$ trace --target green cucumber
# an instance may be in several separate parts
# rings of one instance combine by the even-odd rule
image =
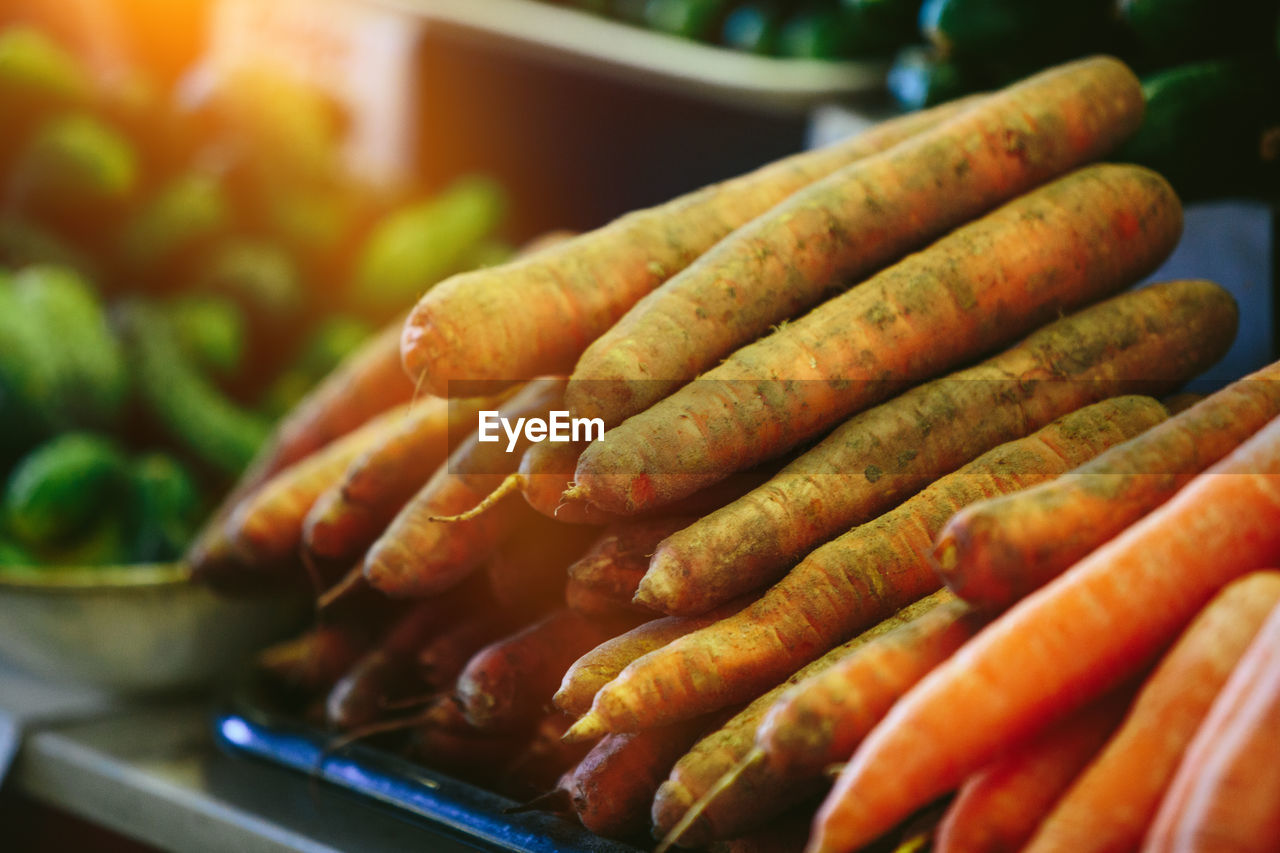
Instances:
[[[134,516],[134,532],[131,559],[138,562],[155,562],[175,559],[185,550],[200,520],[202,505],[200,493],[194,478],[176,459],[166,453],[152,452],[139,457],[132,466],[133,488],[135,497]]]
[[[393,211],[375,225],[360,253],[353,283],[353,298],[359,306],[380,311],[396,311],[414,302],[429,287],[448,275],[460,271],[469,251],[495,229],[504,215],[506,204],[505,194],[496,182],[486,177],[470,176],[458,180],[436,197]]]
[[[778,37],[778,55],[791,58],[834,60],[858,55],[859,49],[849,15],[839,7],[819,4],[809,4],[787,17],[781,25]]]
[[[131,365],[142,400],[159,423],[181,444],[196,457],[227,475],[239,475],[268,434],[269,426],[263,419],[241,408],[218,389],[185,357],[171,325],[159,310],[140,301],[133,301],[121,306]]]
[[[244,360],[248,335],[244,315],[236,303],[226,297],[191,295],[178,298],[166,305],[165,309],[184,354],[198,367],[219,376],[234,375]]]
[[[653,30],[693,40],[708,41],[714,37],[730,7],[730,0],[649,0],[644,9],[644,25]]]
[[[172,180],[142,205],[126,223],[119,239],[119,256],[129,274],[141,277],[160,278],[173,273],[173,267],[188,259],[226,230],[232,219],[231,204],[218,180],[209,174],[191,173]]]
[[[128,460],[113,441],[92,433],[68,432],[55,437],[23,457],[11,472],[5,489],[4,508],[10,531],[22,545],[33,548],[49,547],[73,539],[116,503],[128,487]]]
[[[304,310],[306,298],[299,269],[290,253],[276,243],[237,237],[220,244],[206,260],[195,284],[196,291],[233,299],[254,324],[270,330],[281,330],[298,321]]]
[[[44,336],[49,359],[57,376],[42,403],[42,409],[54,426],[111,426],[118,418],[129,394],[129,380],[122,348],[110,327],[101,301],[87,280],[69,268],[50,265],[24,267],[13,279],[13,290],[18,304]]]
[[[1141,128],[1113,155],[1113,159],[1145,165],[1165,175],[1184,202],[1238,196],[1275,199],[1280,190],[1280,65],[1274,59],[1257,57],[1213,60],[1179,66],[1144,77],[1143,86],[1147,104]]]
[[[1152,68],[1195,60],[1269,50],[1276,30],[1278,7],[1276,0],[1237,0],[1225,3],[1218,0],[1118,0],[1116,8],[1121,25],[1134,41],[1141,61]]]
[[[25,206],[44,211],[76,212],[85,207],[100,211],[123,204],[135,193],[139,178],[139,163],[134,147],[128,139],[96,117],[85,113],[68,113],[50,118],[39,127],[20,155],[9,177],[10,192]]]
[[[1026,0],[925,0],[920,10],[919,24],[921,31],[943,57],[961,57],[971,59],[988,59],[994,57],[1029,57],[1042,67],[1097,47],[1110,33],[1110,0],[1076,0],[1072,2],[1030,2]]]

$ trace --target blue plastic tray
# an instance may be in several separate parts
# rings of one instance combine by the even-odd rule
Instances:
[[[355,744],[327,756],[324,749],[329,736],[288,719],[254,711],[228,710],[214,716],[215,739],[227,750],[259,758],[319,778],[348,791],[398,809],[445,829],[482,849],[536,853],[641,853],[636,847],[600,837],[554,814],[537,811],[511,812],[518,804],[504,797],[372,747]]]

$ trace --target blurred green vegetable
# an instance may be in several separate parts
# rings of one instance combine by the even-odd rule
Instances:
[[[7,119],[34,108],[49,110],[84,102],[89,96],[91,89],[88,79],[75,59],[36,28],[14,25],[0,31],[0,117]]]
[[[276,243],[239,238],[221,243],[206,260],[195,284],[195,289],[202,292],[228,297],[235,301],[256,324],[268,329],[281,329],[297,321],[305,307],[305,296],[298,268],[290,254]]]
[[[202,503],[198,487],[191,474],[173,457],[165,453],[153,452],[139,457],[132,466],[135,527],[131,558],[139,562],[155,562],[175,559],[183,552],[194,533],[201,518]]]
[[[777,0],[752,0],[734,7],[726,18],[721,31],[721,42],[729,47],[746,52],[762,55],[771,55],[777,51],[780,28],[786,9],[786,4]]]
[[[229,299],[215,296],[193,295],[177,298],[166,306],[166,311],[183,352],[196,366],[220,376],[229,376],[236,372],[244,360],[247,344],[247,331],[245,319],[239,307]]]
[[[139,166],[135,150],[128,139],[93,115],[85,113],[72,113],[53,117],[40,126],[21,154],[9,177],[10,193],[25,206],[60,211],[78,207],[122,203],[135,193],[139,178]]]
[[[1277,23],[1278,6],[1275,0],[1234,0],[1225,3],[1220,0],[1117,0],[1116,9],[1121,23],[1136,43],[1142,62],[1152,66],[1163,66],[1193,60],[1271,50]]]
[[[930,47],[914,46],[899,51],[887,76],[887,86],[897,105],[904,110],[917,110],[947,101],[980,89],[982,85],[972,72],[956,61],[938,57]]]
[[[143,204],[126,224],[120,236],[119,252],[124,265],[131,274],[141,276],[161,276],[175,273],[170,267],[191,255],[229,228],[233,215],[230,203],[220,182],[214,176],[198,173],[192,173],[173,179]]]
[[[81,432],[66,432],[41,445],[19,461],[9,475],[4,495],[4,510],[10,532],[20,544],[33,549],[58,545],[76,538],[124,494],[128,473],[128,461],[115,442],[99,435]]]
[[[375,226],[361,251],[353,284],[353,296],[358,305],[385,312],[402,310],[413,303],[424,291],[444,277],[462,269],[468,252],[499,225],[505,210],[505,194],[497,183],[485,177],[474,176],[460,179],[434,198],[393,211]]]

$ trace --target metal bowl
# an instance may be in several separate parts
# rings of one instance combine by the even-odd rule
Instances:
[[[297,630],[306,620],[310,607],[304,599],[277,595],[251,598],[224,598],[192,582],[186,564],[171,563],[112,567],[80,567],[28,568],[0,567],[0,656],[18,667],[47,678],[92,685],[120,693],[135,694],[188,691],[209,686],[236,673],[256,650]]]

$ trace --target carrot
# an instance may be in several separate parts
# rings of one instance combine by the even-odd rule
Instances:
[[[481,436],[479,419],[467,430],[468,434],[449,457],[450,470],[461,477],[468,486],[479,491],[488,491],[498,488],[510,474],[517,470],[524,454],[533,444],[524,430],[521,421],[536,418],[546,419],[552,410],[561,409],[566,380],[562,377],[541,377],[529,382],[508,398],[495,410],[500,418],[508,420],[519,433],[514,439],[503,428],[495,426],[490,429],[488,439]]]
[[[473,656],[458,679],[456,690],[469,721],[478,728],[495,731],[510,730],[536,717],[550,702],[561,675],[570,664],[588,650],[616,634],[620,626],[591,622],[568,610],[561,610],[508,637],[491,644]]]
[[[710,721],[706,718],[697,718],[641,732],[608,735],[601,739],[562,782],[560,787],[568,793],[575,812],[582,824],[593,832],[608,837],[625,837],[635,835],[647,828],[650,808],[654,795],[674,764],[706,730]]]
[[[852,164],[799,192],[736,232],[642,300],[585,351],[575,368],[566,401],[574,416],[601,417],[611,427],[642,411],[775,325],[823,300],[832,291],[853,282],[1003,202],[1065,172],[1106,155],[1139,126],[1144,104],[1138,80],[1123,63],[1099,56],[1053,68],[1007,88],[966,111],[874,157]],[[890,322],[892,308],[867,319]],[[849,346],[852,355],[876,346],[858,343]]]
[[[498,789],[509,796],[523,798],[542,794],[555,787],[562,776],[569,772],[582,761],[589,751],[588,745],[566,743],[561,737],[569,722],[561,713],[553,712],[544,716],[537,723],[530,739],[503,769]]]
[[[658,544],[671,534],[688,526],[694,519],[686,515],[620,522],[607,527],[590,550],[567,569],[569,577],[583,586],[612,598],[629,600],[635,595],[638,585],[648,569],[651,558]]]
[[[1045,583],[1173,495],[1195,475],[1223,457],[1280,412],[1280,362],[1276,363],[1240,380],[1130,442],[1113,449],[1064,477],[1018,494],[981,502],[959,511],[939,536],[935,554],[942,579],[960,596],[980,607],[1002,608]]]
[[[496,787],[501,781],[504,768],[514,759],[527,744],[529,736],[527,731],[497,735],[488,732],[466,731],[455,731],[424,725],[413,732],[408,750],[410,758],[428,767],[483,787]]]
[[[1131,691],[1123,690],[1117,695],[1093,704],[1003,756],[970,777],[960,789],[941,822],[934,848],[937,853],[1014,853],[1020,851],[1057,800],[1093,757],[1118,725],[1132,697]]]
[[[1021,437],[1067,412],[1112,395],[1167,390],[1210,367],[1229,347],[1237,321],[1234,302],[1223,289],[1205,282],[1185,281],[1155,285],[1115,297],[1050,324],[1010,349],[979,364],[918,387],[852,418],[758,489],[667,538],[657,548],[637,600],[669,613],[693,613],[772,581],[816,545],[887,510],[907,496],[1001,442]]]
[[[369,648],[373,638],[358,626],[340,624],[318,626],[295,638],[278,643],[260,652],[254,661],[255,669],[267,676],[273,683],[308,692],[328,690],[350,669]]]
[[[738,785],[751,785],[756,773],[762,765],[753,750],[758,728],[768,710],[790,687],[820,673],[871,641],[909,622],[930,607],[930,602],[912,604],[790,674],[788,678],[761,694],[716,730],[702,739],[676,763],[654,800],[652,815],[655,835],[688,844],[739,834],[744,823],[739,815],[731,815],[727,823],[714,796],[716,787],[726,780]],[[773,792],[775,810],[761,817],[767,818],[778,810],[819,790],[821,785],[797,784]],[[689,813],[697,804],[697,812]]]
[[[1280,551],[1280,422],[1279,418],[1182,489],[1171,500],[1006,613],[912,690],[862,744],[817,816],[811,853],[853,849],[878,835],[917,806],[950,789],[993,757],[1002,744],[1028,737],[1130,675],[1151,659],[1219,588],[1240,575],[1276,561]]]
[[[482,648],[510,631],[512,627],[511,617],[506,613],[494,611],[483,613],[460,613],[455,618],[446,620],[439,630],[416,654],[416,667],[422,681],[428,686],[442,689],[452,686],[471,657]]]
[[[870,642],[822,673],[792,688],[770,709],[757,734],[757,745],[781,780],[819,775],[826,766],[846,760],[858,743],[905,692],[976,633],[987,620],[943,589],[921,600],[930,607],[913,621]]]
[[[1180,206],[1169,185],[1156,174],[1137,166],[1102,165],[1085,168],[1038,189],[961,228],[761,340],[739,350],[701,378],[611,430],[585,450],[579,460],[574,493],[607,510],[625,514],[671,502],[725,476],[776,455],[904,388],[1035,329],[1060,314],[1135,282],[1154,267],[1176,244],[1181,225]]]
[[[334,686],[327,699],[327,717],[332,726],[342,729],[358,728],[373,722],[381,716],[387,702],[422,689],[423,685],[415,673],[417,653],[440,629],[447,616],[457,610],[473,611],[481,606],[483,588],[474,583],[447,595],[417,604],[395,622],[384,636]]]
[[[1194,620],[1143,687],[1122,727],[1047,817],[1026,849],[1040,853],[1051,851],[1117,851],[1137,849],[1186,748],[1233,669],[1280,598],[1280,572],[1262,572],[1249,575],[1227,586]]]
[[[225,521],[245,497],[274,474],[356,428],[375,415],[409,400],[414,390],[400,368],[399,339],[405,318],[399,317],[347,358],[303,399],[276,428],[190,546],[186,558],[197,581],[224,588],[253,586],[253,571],[233,551],[223,529]]]
[[[568,565],[584,553],[598,534],[597,529],[557,523],[540,515],[530,514],[510,537],[500,544],[486,566],[486,576],[495,602],[507,611],[536,619],[563,604]]]
[[[352,461],[398,428],[406,413],[404,406],[397,406],[373,418],[354,430],[277,473],[243,499],[227,520],[227,534],[233,546],[242,553],[248,564],[266,566],[285,563],[295,556],[302,539],[303,521],[318,496],[335,484]]]
[[[587,712],[598,689],[613,679],[632,661],[678,638],[708,625],[739,610],[741,604],[735,602],[698,617],[667,617],[650,620],[593,648],[572,664],[564,674],[560,687],[553,698],[554,704],[568,714],[578,717]]]
[[[617,516],[603,511],[586,502],[565,502],[562,495],[569,486],[584,442],[555,443],[546,442],[529,447],[522,458],[517,476],[518,484],[527,503],[539,513],[568,524],[606,524],[616,520]]]
[[[645,294],[688,265],[720,239],[801,188],[855,160],[883,150],[967,107],[964,102],[893,120],[838,145],[789,157],[746,175],[686,195],[656,207],[630,213],[605,226],[528,257],[496,268],[457,275],[434,287],[412,311],[404,327],[402,350],[405,371],[427,389],[441,396],[467,395],[467,382],[506,382],[569,370],[582,350]]]
[[[368,549],[362,564],[363,575],[372,586],[389,596],[402,597],[432,595],[452,587],[464,580],[489,557],[505,537],[530,513],[521,501],[509,499],[502,501],[496,509],[466,521],[454,522],[431,521],[436,517],[453,515],[476,505],[484,497],[450,471],[450,463],[445,463],[399,512],[381,535]]]
[[[322,563],[350,563],[359,557],[393,519],[395,514],[443,462],[456,444],[456,438],[470,433],[481,408],[493,408],[493,398],[478,398],[450,401],[438,398],[416,400],[396,427],[351,462],[340,480],[317,498],[304,522],[302,547],[313,560]]]
[[[567,607],[575,612],[592,619],[619,619],[636,618],[653,619],[661,615],[646,607],[634,603],[628,598],[617,598],[588,587],[570,578],[564,589],[564,602]]]
[[[1280,725],[1280,609],[1275,607],[1217,697],[1186,752],[1143,845],[1144,852],[1229,850],[1244,853],[1271,851],[1280,835],[1280,740],[1275,737]]]
[[[1029,437],[995,448],[879,518],[860,526],[813,552],[757,601],[735,615],[679,639],[639,659],[598,692],[591,710],[570,732],[582,735],[647,727],[698,714],[750,698],[853,633],[936,589],[939,585],[926,558],[935,534],[958,507],[992,494],[1020,488],[1064,472],[1104,448],[1130,437],[1163,418],[1163,409],[1151,398],[1131,397],[1105,401],[1067,415]]]

